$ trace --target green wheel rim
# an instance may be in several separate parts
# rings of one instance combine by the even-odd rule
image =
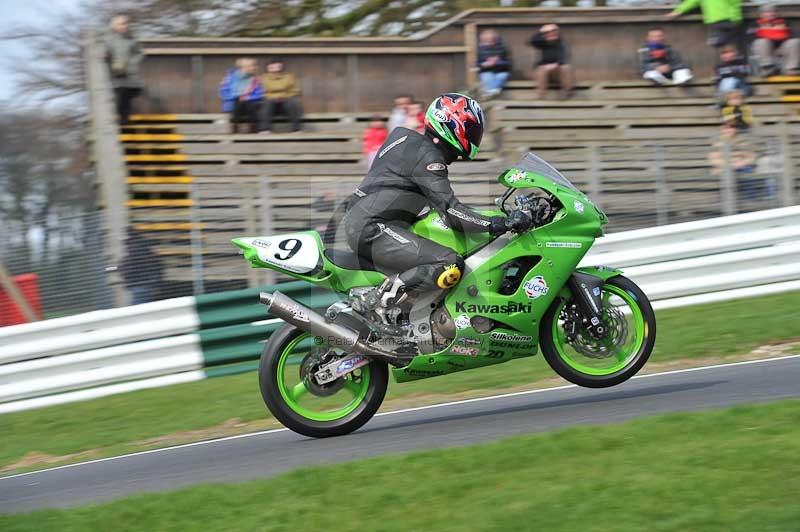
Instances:
[[[565,332],[559,321],[560,316],[566,302],[562,302],[557,309],[553,320],[552,333],[555,348],[561,360],[577,371],[588,375],[599,376],[605,376],[613,374],[625,368],[636,358],[645,342],[648,334],[647,323],[634,295],[623,289],[610,284],[606,284],[602,288],[603,292],[604,312],[608,312],[609,299],[612,295],[619,297],[630,310],[626,320],[628,327],[628,335],[634,334],[632,340],[619,347],[617,352],[606,358],[598,359],[592,359],[578,352],[567,342]],[[606,361],[608,366],[598,361]]]
[[[364,366],[345,376],[344,386],[334,394],[325,398],[314,396],[299,377],[299,363],[304,357],[297,357],[295,351],[302,343],[311,344],[313,335],[303,333],[291,341],[284,349],[280,356],[277,369],[277,382],[279,391],[283,400],[288,407],[296,413],[308,419],[322,422],[339,420],[353,412],[363,401],[368,391],[370,379],[369,365]],[[287,366],[290,374],[296,374],[298,383],[293,384],[287,383]],[[340,403],[349,396],[349,401],[342,405],[335,404],[338,398]],[[352,379],[354,374],[359,377],[358,381]]]

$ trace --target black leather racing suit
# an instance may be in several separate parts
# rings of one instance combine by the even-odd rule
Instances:
[[[454,151],[430,137],[405,128],[395,128],[381,147],[362,183],[355,190],[344,219],[345,229],[349,246],[361,256],[372,261],[380,272],[390,274],[399,273],[407,288],[419,291],[444,286],[437,281],[444,272],[456,266],[459,277],[464,265],[463,259],[455,251],[412,233],[409,229],[426,206],[436,210],[450,227],[461,232],[489,232],[496,235],[506,231],[505,218],[484,216],[461,204],[455,195],[449,182],[447,166],[456,159]]]

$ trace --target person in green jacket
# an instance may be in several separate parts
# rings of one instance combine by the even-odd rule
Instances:
[[[666,18],[670,20],[694,10],[699,7],[702,13],[704,23],[709,29],[709,45],[719,47],[731,44],[740,45],[741,34],[740,30],[742,18],[741,0],[683,0]]]

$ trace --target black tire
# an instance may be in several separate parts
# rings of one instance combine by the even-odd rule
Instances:
[[[635,299],[641,311],[646,324],[646,339],[636,354],[625,367],[611,374],[600,376],[587,374],[579,371],[563,361],[556,348],[552,335],[553,321],[558,319],[557,312],[561,303],[561,299],[554,300],[542,319],[540,325],[540,344],[544,358],[555,372],[568,381],[583,387],[596,388],[603,388],[617,385],[633,377],[644,365],[648,360],[652,352],[656,337],[656,323],[654,311],[646,295],[634,282],[623,276],[616,276],[607,280],[606,284],[613,285],[630,293]]]
[[[365,397],[355,410],[335,421],[320,421],[309,419],[292,410],[285,402],[279,390],[277,382],[277,372],[280,356],[288,344],[304,332],[290,324],[283,324],[270,338],[263,350],[259,366],[259,384],[262,397],[269,411],[284,425],[291,430],[303,435],[316,438],[322,438],[347,434],[357,430],[372,418],[382,404],[388,385],[388,368],[385,362],[374,361],[369,364],[370,379]]]

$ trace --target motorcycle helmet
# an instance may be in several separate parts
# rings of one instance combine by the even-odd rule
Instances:
[[[485,120],[484,113],[478,102],[468,96],[456,93],[445,93],[434,99],[427,110],[424,123],[426,130],[454,149],[456,153],[466,160],[473,160],[478,152],[484,130]]]

